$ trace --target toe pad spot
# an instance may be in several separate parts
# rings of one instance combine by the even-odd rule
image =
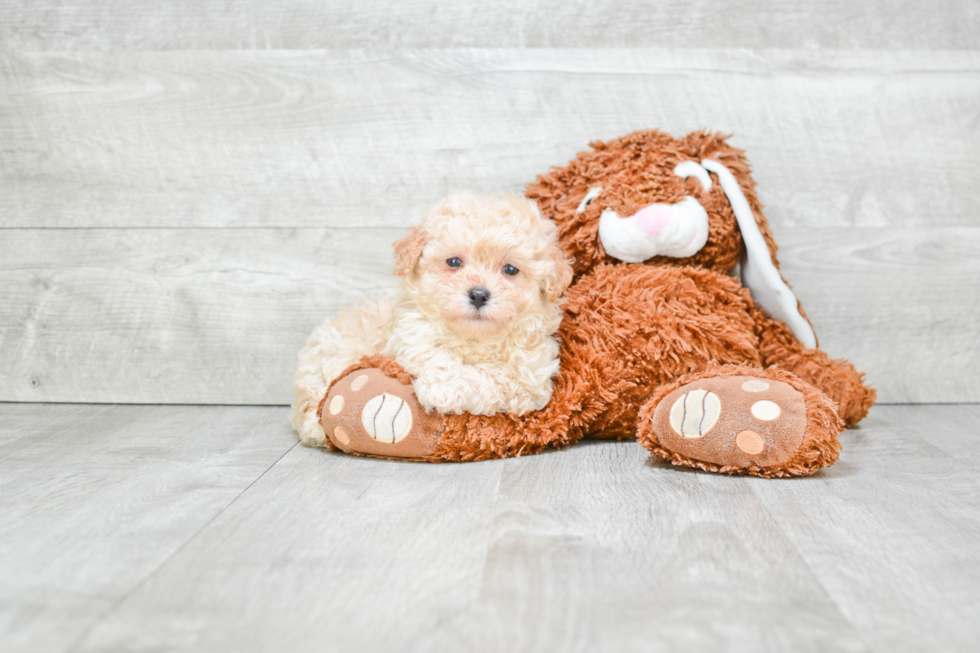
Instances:
[[[753,379],[743,383],[741,387],[744,391],[751,392],[761,392],[766,390],[771,386],[766,381],[759,379]]]
[[[367,383],[370,378],[366,375],[363,374],[356,377],[352,382],[350,388],[355,391],[358,391],[364,387]]]
[[[370,437],[380,442],[393,444],[402,440],[408,435],[412,425],[412,411],[403,399],[389,393],[385,393],[372,398],[364,407],[361,417],[363,427]]]
[[[350,438],[344,427],[338,426],[333,429],[333,434],[337,441],[346,446],[350,443]]]
[[[751,408],[752,415],[758,419],[765,421],[772,421],[779,417],[781,413],[781,408],[774,402],[766,400],[762,400],[753,404]]]
[[[752,430],[746,430],[739,433],[736,438],[736,446],[745,453],[751,455],[756,455],[763,452],[764,446],[761,436]]]

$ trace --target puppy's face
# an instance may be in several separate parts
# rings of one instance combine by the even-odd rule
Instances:
[[[517,317],[525,314],[540,298],[540,280],[535,273],[533,255],[515,243],[513,238],[486,229],[480,224],[473,224],[457,233],[434,239],[431,250],[424,255],[419,265],[419,291],[415,300],[426,309],[437,312],[445,322],[461,335],[475,337],[502,334]]]
[[[475,339],[504,334],[522,317],[542,311],[555,302],[571,280],[571,269],[558,245],[555,225],[542,218],[534,203],[519,197],[502,198],[456,195],[430,208],[412,234],[395,245],[396,272],[406,276],[405,287],[425,314],[435,317],[462,336]]]

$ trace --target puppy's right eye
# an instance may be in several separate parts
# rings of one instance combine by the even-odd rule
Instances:
[[[458,268],[462,267],[462,260],[457,257],[454,257],[447,259],[446,264],[451,268]]]

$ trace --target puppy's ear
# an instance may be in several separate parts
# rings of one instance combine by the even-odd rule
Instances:
[[[549,268],[543,279],[544,289],[550,302],[556,302],[564,293],[572,282],[573,276],[573,269],[563,248],[557,238],[557,229],[553,221],[539,216],[539,242],[543,242],[542,253],[542,258],[549,263]]]
[[[545,282],[546,291],[550,302],[554,303],[563,295],[571,283],[573,276],[573,269],[561,248],[557,246],[553,248],[556,254],[553,260],[553,266],[550,272],[546,277]]]
[[[393,248],[395,263],[394,272],[395,276],[405,276],[410,273],[420,259],[427,240],[428,235],[422,225],[412,226],[408,235],[393,244]]]

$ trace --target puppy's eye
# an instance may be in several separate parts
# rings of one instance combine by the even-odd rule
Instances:
[[[505,274],[513,276],[519,273],[519,269],[509,264],[504,266],[503,270]]]
[[[447,265],[451,268],[460,268],[463,264],[460,258],[456,257],[452,257],[446,260]]]

